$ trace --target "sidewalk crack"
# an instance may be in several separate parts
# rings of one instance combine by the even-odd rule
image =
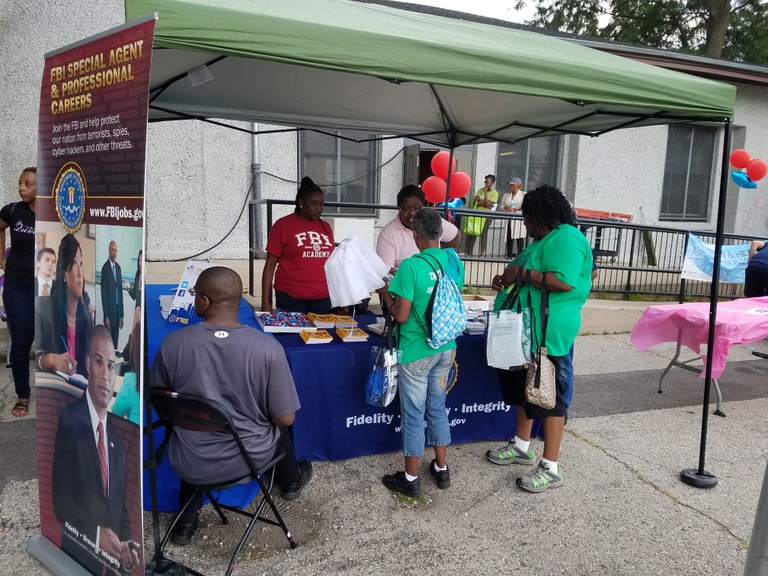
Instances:
[[[719,520],[687,503],[686,503],[670,492],[644,476],[641,472],[611,453],[604,447],[570,428],[566,427],[564,431],[580,441],[598,450],[608,457],[620,464],[639,480],[652,488],[661,495],[669,499],[673,502],[694,512],[702,516],[719,527],[723,531],[733,537],[741,546],[746,551],[749,547],[749,542],[734,533],[732,529]]]

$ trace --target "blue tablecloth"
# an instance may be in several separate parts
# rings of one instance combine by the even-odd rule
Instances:
[[[381,340],[373,333],[367,342],[345,343],[335,337],[331,344],[306,345],[297,334],[275,334],[276,339],[283,345],[294,379],[302,407],[297,413],[293,429],[293,438],[297,456],[316,461],[335,460],[401,450],[399,403],[397,399],[387,408],[378,408],[364,404],[364,391],[372,347]],[[515,409],[503,404],[495,370],[487,367],[484,335],[461,336],[457,341],[458,380],[449,393],[446,401],[453,443],[505,440],[514,435],[516,415]],[[160,314],[159,295],[172,291],[173,285],[148,285],[146,289],[149,359],[151,364],[163,338],[177,326],[164,321]],[[244,324],[259,328],[251,310],[243,300],[238,320]],[[358,316],[360,328],[375,321],[375,315]],[[533,433],[538,434],[541,426],[536,421]]]
[[[373,334],[366,343],[345,343],[337,339],[329,344],[307,346],[296,334],[275,334],[284,347],[302,405],[293,426],[293,437],[297,455],[314,460],[336,460],[401,450],[399,399],[385,409],[366,405],[364,401],[364,385],[369,370],[371,350],[381,339]],[[495,370],[487,367],[484,335],[461,336],[457,342],[458,380],[447,395],[446,402],[453,443],[507,439],[514,435],[516,411],[503,403]],[[362,328],[375,321],[375,316],[362,316],[357,319]]]

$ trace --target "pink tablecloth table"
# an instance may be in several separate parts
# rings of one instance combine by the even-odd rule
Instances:
[[[631,341],[641,352],[662,342],[678,342],[690,349],[706,361],[705,356],[701,354],[701,347],[706,344],[708,339],[710,303],[706,302],[654,306],[648,307],[632,329]],[[731,345],[751,343],[768,337],[768,296],[758,298],[744,298],[718,304],[716,319],[715,338],[712,353],[712,377],[721,377]]]
[[[638,350],[643,351],[655,345],[666,342],[677,342],[677,352],[660,379],[659,392],[664,377],[671,368],[675,366],[700,373],[701,377],[705,376],[703,368],[688,366],[688,362],[678,362],[680,347],[685,346],[691,350],[706,364],[706,355],[702,353],[702,346],[706,345],[708,340],[710,302],[705,302],[653,306],[649,306],[632,329],[631,340]],[[712,351],[712,374],[718,396],[718,413],[720,410],[721,395],[716,379],[723,375],[731,345],[751,343],[768,337],[768,297],[738,299],[728,302],[719,302],[717,309],[714,344]]]

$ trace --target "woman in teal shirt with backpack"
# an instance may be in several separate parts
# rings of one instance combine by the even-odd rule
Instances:
[[[504,402],[517,406],[517,421],[515,437],[506,447],[486,452],[486,458],[491,462],[499,465],[520,464],[530,466],[536,465],[536,456],[530,445],[530,436],[533,419],[542,417],[545,440],[543,457],[540,464],[531,472],[517,479],[517,486],[528,491],[539,492],[562,484],[563,476],[558,463],[558,459],[566,412],[563,398],[572,391],[564,388],[573,384],[560,378],[561,359],[569,353],[581,324],[581,310],[591,290],[592,254],[590,245],[578,228],[572,205],[557,188],[541,186],[525,195],[522,211],[526,228],[533,241],[504,272],[493,279],[492,289],[501,290],[517,280],[518,268],[522,267],[523,284],[519,293],[520,301],[526,306],[530,295],[532,313],[534,317],[534,349],[538,347],[540,338],[542,281],[546,281],[549,301],[549,312],[545,343],[549,358],[556,367],[556,407],[548,410],[527,402],[525,396],[525,371],[498,371]]]
[[[413,221],[414,241],[421,252],[403,261],[387,290],[382,292],[382,298],[399,326],[398,348],[402,352],[399,362],[399,389],[405,470],[383,477],[382,482],[389,490],[413,497],[421,496],[421,483],[418,474],[419,461],[427,444],[434,446],[435,458],[430,465],[430,473],[435,479],[438,488],[445,489],[451,485],[446,459],[447,446],[451,440],[445,405],[447,377],[455,355],[455,339],[435,349],[426,342],[432,335],[428,333],[426,311],[430,303],[430,297],[438,279],[437,270],[444,271],[456,270],[458,277],[450,276],[459,285],[463,285],[464,268],[460,263],[458,269],[449,266],[449,254],[438,247],[442,225],[441,216],[432,208],[423,208],[415,214]]]

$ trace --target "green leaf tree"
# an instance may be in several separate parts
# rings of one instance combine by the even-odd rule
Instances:
[[[533,0],[537,13],[528,24],[576,34],[666,49],[676,49],[691,53],[759,64],[768,65],[768,1],[761,0]]]

